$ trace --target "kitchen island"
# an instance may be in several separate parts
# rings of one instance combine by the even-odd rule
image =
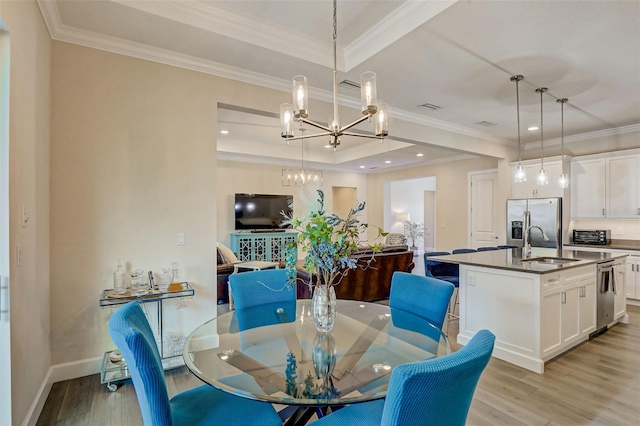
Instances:
[[[435,257],[429,259],[458,264],[460,268],[459,294],[460,306],[460,318],[458,343],[465,345],[479,329],[490,329],[496,336],[494,356],[537,373],[544,373],[544,363],[586,340],[596,331],[597,300],[597,264],[618,259],[623,265],[613,271],[617,285],[611,326],[617,322],[627,322],[624,286],[624,254],[534,248],[528,258],[523,259],[521,249],[491,251]]]

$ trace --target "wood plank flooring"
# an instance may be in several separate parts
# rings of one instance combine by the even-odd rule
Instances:
[[[531,425],[535,426],[582,425],[640,425],[640,307],[628,306],[630,324],[618,324],[600,336],[547,363],[542,376],[492,357],[477,387],[467,421],[467,425]],[[98,374],[54,384],[38,421],[37,425],[141,425],[142,421],[134,389],[130,382],[126,382],[115,392],[109,392],[100,382]],[[166,378],[170,397],[185,390],[201,385],[200,381],[185,368],[167,371]],[[457,323],[451,322],[450,333],[453,350],[460,349],[455,342]],[[218,311],[225,312],[225,306],[220,306]]]

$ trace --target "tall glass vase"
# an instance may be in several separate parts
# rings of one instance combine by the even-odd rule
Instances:
[[[336,295],[333,286],[321,285],[315,285],[313,289],[312,304],[312,314],[317,330],[321,332],[330,332],[334,325],[337,312],[336,307]]]

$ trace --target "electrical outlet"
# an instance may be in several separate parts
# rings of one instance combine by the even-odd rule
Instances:
[[[446,228],[446,224],[445,223],[441,223],[440,227],[441,229],[445,229]]]
[[[616,235],[623,235],[623,229],[622,227],[618,227],[617,230]]]
[[[185,244],[185,234],[183,233],[178,233],[177,236],[177,245],[180,246],[184,246]]]

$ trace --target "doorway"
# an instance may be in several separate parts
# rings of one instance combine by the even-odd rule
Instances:
[[[357,201],[357,190],[353,187],[342,187],[332,186],[332,211],[342,218],[346,218],[352,208],[356,207]]]
[[[9,241],[9,136],[9,68],[10,55],[9,34],[1,18],[0,21],[0,379],[0,424],[13,424],[11,413],[11,351],[9,307],[9,274],[10,270]]]
[[[497,171],[495,170],[472,172],[469,174],[470,186],[470,203],[471,209],[469,230],[471,230],[469,243],[472,248],[491,246],[496,246],[498,241],[498,236],[496,218]]]

